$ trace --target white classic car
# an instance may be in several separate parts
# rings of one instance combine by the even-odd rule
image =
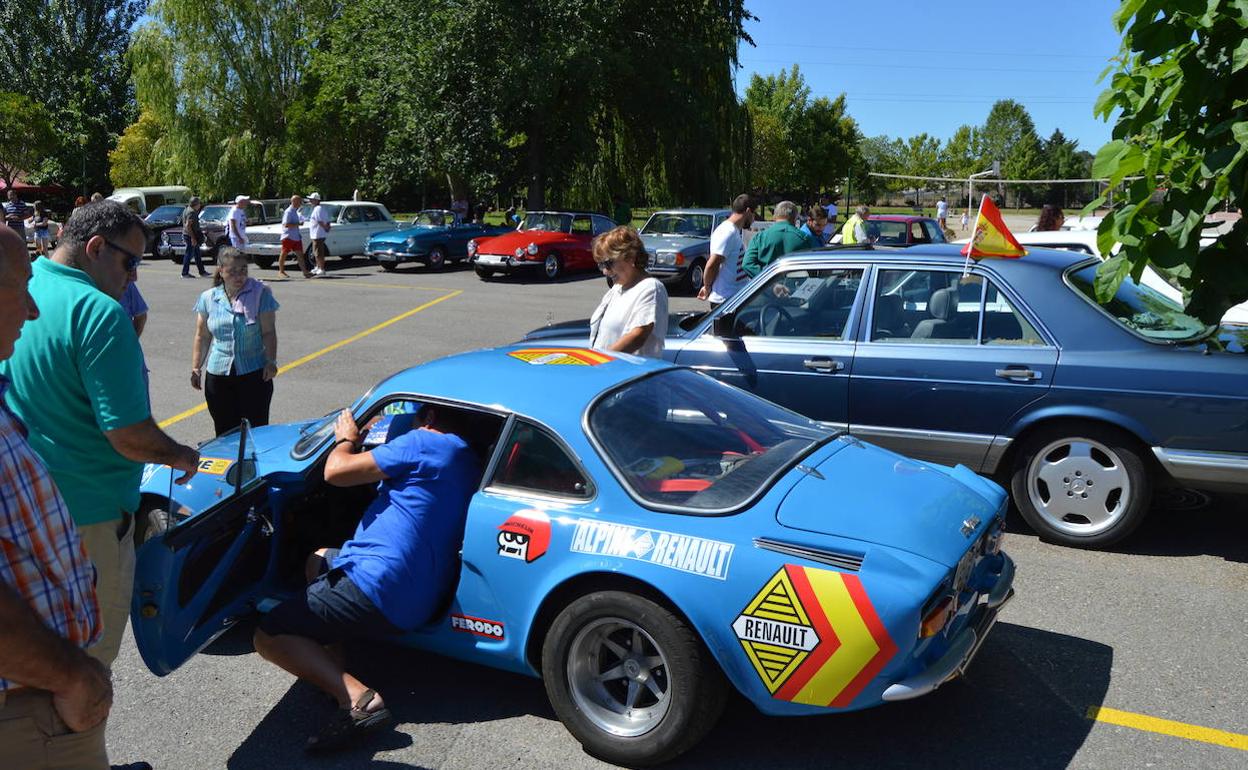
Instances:
[[[321,202],[321,206],[328,213],[331,223],[326,242],[329,255],[346,258],[363,253],[368,240],[379,232],[395,229],[399,225],[384,205],[376,202],[342,200]],[[278,222],[274,223],[247,227],[246,232],[249,242],[244,250],[260,268],[267,269],[275,263],[279,255],[283,229],[278,211]],[[307,221],[300,228],[300,235],[305,253],[311,254],[311,240]],[[310,214],[312,207],[305,204],[301,211],[305,221]]]

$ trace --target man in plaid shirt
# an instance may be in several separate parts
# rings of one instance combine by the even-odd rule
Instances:
[[[104,732],[105,719],[113,701],[108,668],[83,651],[101,636],[99,609],[94,590],[94,571],[68,511],[46,469],[25,440],[25,428],[3,402],[7,381],[0,377],[0,630],[0,732],[4,737],[0,750],[5,766],[25,768],[108,768]],[[31,273],[24,241],[13,231],[0,227],[0,361],[8,358],[25,321],[38,317],[38,310],[27,288]]]

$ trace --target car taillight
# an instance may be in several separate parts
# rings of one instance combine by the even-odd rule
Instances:
[[[919,632],[919,638],[923,639],[932,637],[939,633],[953,617],[956,609],[953,596],[946,596],[933,607],[922,620]]]

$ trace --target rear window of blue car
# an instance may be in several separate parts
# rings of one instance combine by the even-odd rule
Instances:
[[[1184,307],[1152,288],[1138,284],[1128,276],[1122,282],[1112,299],[1099,307],[1128,330],[1152,342],[1165,343],[1188,341],[1206,336],[1210,333],[1211,327],[1184,312]],[[1097,305],[1095,286],[1097,269],[1100,263],[1093,263],[1066,273],[1069,284],[1093,304]]]
[[[825,426],[745,392],[689,370],[677,369],[629,382],[599,399],[589,412],[590,431],[625,486],[641,501],[690,513],[726,513],[749,503],[834,432]]]

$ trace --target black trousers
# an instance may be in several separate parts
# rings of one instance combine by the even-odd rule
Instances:
[[[239,375],[217,375],[206,373],[203,387],[208,408],[214,422],[215,434],[219,436],[239,426],[244,418],[254,427],[269,424],[270,405],[273,393],[273,382],[263,380],[263,368],[250,373]]]

